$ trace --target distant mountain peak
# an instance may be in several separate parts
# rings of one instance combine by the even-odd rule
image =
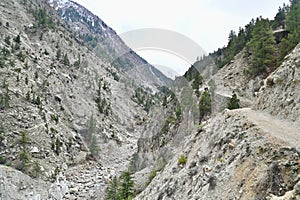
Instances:
[[[116,34],[114,30],[107,26],[107,24],[102,21],[99,17],[95,15],[87,9],[79,4],[73,1],[67,0],[48,0],[49,5],[55,9],[62,18],[64,20],[70,24],[70,23],[74,23],[79,22],[84,23],[88,25],[88,27],[92,33],[100,34],[108,29],[112,34]],[[72,27],[76,30],[80,27]]]
[[[164,85],[168,84],[172,81],[161,72],[155,68],[129,48],[124,42],[116,33],[116,32],[97,16],[84,7],[77,3],[69,0],[48,0],[48,3],[71,28],[76,33],[77,37],[86,42],[89,46],[100,58],[127,72],[128,76],[134,79],[138,82],[142,83],[153,88],[157,85]]]

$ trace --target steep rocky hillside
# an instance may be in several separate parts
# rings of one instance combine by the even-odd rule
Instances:
[[[265,81],[263,87],[259,91],[259,97],[255,106],[257,109],[264,110],[275,116],[277,116],[283,119],[287,119],[292,121],[296,123],[296,124],[300,124],[299,117],[300,107],[300,93],[297,91],[300,87],[300,46],[298,45],[293,51],[292,53],[286,56],[285,60],[280,67],[269,76]]]
[[[0,125],[1,199],[46,199],[46,197],[58,199],[66,194],[66,198],[73,195],[85,199],[91,199],[98,195],[103,196],[108,180],[126,170],[133,154],[137,148],[137,141],[143,129],[142,122],[146,120],[147,110],[153,104],[160,100],[145,94],[142,99],[137,99],[138,95],[146,91],[146,87],[163,84],[155,75],[142,79],[129,77],[125,71],[115,67],[103,57],[96,55],[84,41],[77,37],[44,1],[13,1],[5,0],[0,2],[1,16],[0,36],[1,57],[0,78],[1,85],[0,96]],[[17,195],[13,196],[16,191],[21,191]],[[145,83],[144,87],[138,83]],[[22,172],[15,171],[14,168]]]
[[[52,0],[48,0],[49,4],[56,10],[58,15],[65,21],[76,34],[76,37],[80,38],[86,41],[91,49],[100,57],[107,62],[112,63],[116,67],[124,71],[130,77],[137,80],[138,84],[142,84],[150,87],[151,89],[156,90],[156,86],[170,84],[171,80],[154,67],[152,66],[145,60],[138,55],[127,46],[116,33],[115,31],[106,24],[98,17],[80,5],[72,1]]]
[[[297,79],[299,75],[298,67],[299,45],[292,53],[288,55],[282,65],[264,81],[265,85],[254,90],[251,82],[241,76],[245,67],[243,59],[240,54],[229,64],[212,76],[211,80],[215,81],[214,89],[224,93],[220,96],[229,96],[230,90],[235,90],[241,98],[245,98],[249,106],[253,106],[257,111],[247,108],[232,110],[225,110],[208,120],[195,130],[187,129],[191,132],[183,137],[184,130],[180,130],[182,138],[180,143],[182,148],[178,148],[170,162],[169,161],[163,169],[157,170],[151,182],[142,193],[138,195],[135,199],[296,199],[300,197],[300,159],[299,145],[300,141],[300,127],[298,120],[300,112],[296,109],[299,102],[299,93],[296,88],[300,88]],[[243,96],[243,89],[253,94],[249,96]],[[254,92],[259,89],[258,97],[254,96]],[[227,104],[223,102],[223,108]],[[217,103],[222,104],[222,101]],[[269,111],[269,114],[264,111]]]

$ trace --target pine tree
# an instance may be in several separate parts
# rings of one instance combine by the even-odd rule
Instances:
[[[270,25],[269,20],[260,18],[258,18],[251,34],[251,39],[247,44],[247,49],[251,56],[251,63],[250,74],[256,76],[262,74],[266,72],[267,68],[276,63],[275,56],[275,38],[271,29]]]
[[[193,88],[195,92],[198,97],[200,96],[199,87],[202,83],[203,78],[202,77],[199,72],[198,72],[195,76],[194,80],[192,84],[192,88]]]
[[[290,0],[291,4],[289,11],[286,18],[286,28],[289,33],[288,38],[284,38],[281,43],[280,50],[280,58],[283,59],[287,54],[290,51],[300,42],[300,1],[298,0]]]
[[[275,29],[283,25],[285,20],[286,20],[286,11],[287,9],[285,5],[283,5],[283,8],[279,7],[278,11],[274,19],[274,21],[272,21],[272,28]]]
[[[89,120],[88,123],[88,130],[87,137],[86,137],[89,142],[92,138],[92,137],[96,130],[96,121],[93,115],[91,115]]]
[[[206,88],[204,92],[202,94],[200,98],[199,105],[199,112],[200,114],[199,119],[199,123],[201,123],[204,117],[208,115],[211,111],[211,99],[210,94],[207,88]]]
[[[119,198],[123,200],[126,200],[132,198],[133,194],[133,190],[134,182],[132,179],[131,173],[128,171],[126,171],[122,173],[120,177],[120,189]]]
[[[20,164],[18,167],[21,171],[25,171],[27,169],[29,161],[30,161],[30,156],[28,152],[29,151],[27,151],[24,149],[22,149],[19,153],[19,158],[21,163]]]
[[[232,96],[227,105],[227,108],[231,110],[233,109],[237,109],[240,108],[239,102],[239,98],[238,100],[237,96],[235,92],[233,92]]]
[[[109,187],[107,188],[107,192],[106,199],[109,200],[116,200],[120,199],[118,197],[118,182],[117,177],[114,177],[112,181],[110,183]]]
[[[89,147],[89,149],[91,153],[91,155],[96,156],[97,156],[100,150],[98,145],[96,137],[93,135],[92,135]]]

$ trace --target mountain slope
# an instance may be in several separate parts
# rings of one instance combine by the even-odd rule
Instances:
[[[55,9],[60,17],[70,26],[72,30],[76,32],[78,37],[82,39],[88,43],[91,49],[93,49],[96,54],[110,64],[117,68],[125,71],[125,73],[140,84],[144,84],[146,87],[151,86],[152,90],[156,86],[170,84],[171,80],[154,67],[152,66],[139,56],[126,45],[116,33],[113,29],[108,26],[98,17],[82,6],[72,1],[48,0],[49,4]]]
[[[247,108],[217,112],[209,119],[203,123],[196,130],[186,129],[190,134],[181,137],[181,142],[176,144],[174,155],[164,168],[157,171],[156,175],[148,186],[135,199],[248,199],[287,199],[291,200],[300,196],[299,188],[300,184],[299,173],[300,165],[299,160],[300,154],[299,149],[300,127],[297,120],[300,114],[297,104],[285,104],[285,97],[293,97],[293,100],[297,100],[299,95],[297,78],[299,74],[298,66],[299,50],[299,44],[277,70],[264,80],[265,84],[261,86],[257,96],[243,96],[245,91],[241,90],[249,84],[247,79],[242,79],[240,74],[245,67],[243,57],[238,56],[229,64],[214,74],[208,82],[215,81],[214,88],[209,90],[224,92],[223,99],[227,90],[235,89],[239,97],[248,98],[248,106],[252,106],[259,110]],[[221,101],[217,98],[213,100],[225,108],[228,101]],[[186,158],[185,162],[179,161],[182,155]],[[215,78],[224,77],[218,82]],[[155,153],[164,152],[163,148]],[[233,84],[238,84],[239,88],[230,88],[238,86]],[[284,82],[280,77],[285,77]],[[172,146],[171,141],[168,145]]]
[[[38,183],[31,186],[36,188],[32,198],[42,198],[46,196],[58,199],[79,187],[81,198],[90,199],[98,195],[103,196],[108,182],[111,178],[126,170],[132,155],[137,149],[137,141],[143,129],[141,122],[147,114],[144,102],[137,103],[135,96],[137,87],[143,92],[145,86],[133,81],[126,73],[113,67],[105,59],[98,56],[73,35],[74,34],[56,14],[42,1],[13,1],[5,0],[0,2],[1,16],[0,34],[2,34],[0,59],[1,63],[0,75],[0,157],[1,165],[6,165],[11,167],[1,167],[1,193],[3,199],[11,199],[14,192],[22,190],[23,185],[2,177],[9,173],[19,174],[21,180],[26,179],[24,192],[16,194],[15,199],[27,199],[33,190],[29,184],[34,179],[41,180],[42,184],[37,188]],[[92,188],[86,185],[82,186],[85,176],[96,186]],[[81,171],[92,174],[93,175],[70,176]],[[146,80],[137,79],[144,83],[154,87],[152,82]],[[157,76],[148,76],[150,81],[156,81]],[[11,168],[17,169],[22,172],[17,172]],[[10,187],[2,187],[3,184]]]

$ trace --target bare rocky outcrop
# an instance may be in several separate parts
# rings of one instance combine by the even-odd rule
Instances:
[[[256,77],[253,79],[249,77],[246,73],[247,69],[248,69],[249,65],[245,56],[245,51],[243,50],[235,56],[233,60],[228,64],[224,66],[214,75],[211,78],[208,85],[212,88],[215,88],[214,91],[216,98],[215,103],[216,101],[216,107],[213,109],[217,112],[222,111],[226,106],[227,101],[231,97],[233,90],[237,94],[239,99],[240,99],[240,103],[241,107],[251,107],[253,101],[256,97],[256,94],[259,90],[263,83],[263,78],[260,76]]]
[[[295,122],[295,124],[299,124],[300,108],[300,92],[298,91],[300,87],[300,46],[298,45],[285,59],[281,66],[268,76],[264,82],[264,86],[260,89],[258,99],[255,105],[256,109],[264,110],[275,116],[277,116],[283,119],[287,119]]]
[[[271,194],[280,196],[287,192],[299,181],[297,178],[299,167],[298,161],[300,154],[298,147],[288,147],[294,144],[285,139],[279,139],[261,125],[261,122],[253,120],[251,112],[258,112],[256,111],[246,111],[240,109],[233,111],[225,111],[208,121],[204,127],[186,138],[184,147],[166,166],[162,171],[157,174],[150,184],[136,199],[169,199],[173,198],[178,199],[264,199]],[[183,165],[178,163],[179,154],[184,154],[187,158],[187,162]],[[272,123],[270,115],[270,123]]]

